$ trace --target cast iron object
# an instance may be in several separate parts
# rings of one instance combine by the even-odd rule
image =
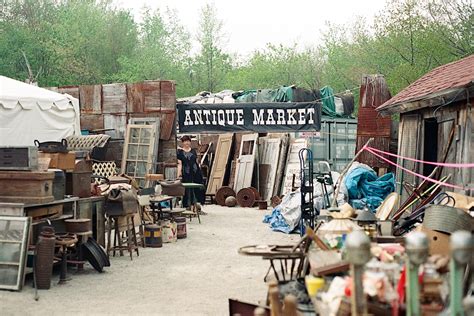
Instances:
[[[256,203],[257,201],[259,210],[266,210],[268,207],[268,202],[265,200],[257,200]]]
[[[255,191],[250,188],[242,188],[237,194],[237,203],[242,207],[252,207],[257,199],[255,195]]]
[[[226,186],[224,186],[217,190],[217,191],[215,195],[215,199],[217,204],[221,206],[226,206],[226,204],[225,202],[228,196],[229,197],[230,196],[235,197],[236,195],[235,191],[230,187]]]
[[[93,266],[95,270],[99,272],[103,272],[104,266],[110,266],[110,263],[103,249],[97,243],[94,239],[90,238],[89,237],[88,241],[81,246],[82,248],[84,258]]]
[[[67,232],[72,233],[80,233],[87,232],[92,230],[92,224],[90,219],[66,219],[65,222]]]
[[[53,141],[44,142],[40,142],[37,140],[34,141],[34,143],[38,148],[38,150],[47,153],[67,153],[68,151],[67,144],[67,140],[62,138],[61,142]]]
[[[230,207],[235,207],[237,205],[237,201],[235,197],[236,196],[228,196],[225,200],[225,206]]]
[[[279,196],[273,196],[271,199],[271,204],[272,208],[274,208],[280,204],[282,200]]]
[[[110,262],[108,257],[104,249],[96,240],[92,238],[88,238],[88,243],[97,250],[98,254],[99,252],[104,262],[104,266],[108,267],[110,266]]]
[[[54,229],[51,227],[45,226],[40,234],[35,250],[36,254],[34,270],[35,276],[35,287],[38,289],[50,289],[54,258],[55,240]]]
[[[250,189],[254,192],[255,198],[256,200],[260,200],[261,198],[261,197],[257,189],[253,187],[249,187],[249,189]]]
[[[76,243],[77,243],[78,240],[76,235],[71,233],[56,233],[55,236],[56,241],[56,245],[70,247]]]

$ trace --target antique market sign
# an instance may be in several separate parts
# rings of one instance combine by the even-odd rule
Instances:
[[[301,102],[297,103],[240,103],[218,104],[177,104],[179,133],[209,133],[250,131],[259,133],[272,132],[320,131],[321,122],[321,102]]]

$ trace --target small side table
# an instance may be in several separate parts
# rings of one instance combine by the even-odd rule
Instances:
[[[181,214],[185,215],[189,215],[191,220],[191,216],[197,216],[199,223],[201,223],[199,211],[196,204],[198,203],[197,199],[194,192],[194,189],[204,189],[204,185],[199,183],[182,183],[183,187],[191,194],[187,194],[188,202],[189,206],[190,204],[191,211],[185,211]]]

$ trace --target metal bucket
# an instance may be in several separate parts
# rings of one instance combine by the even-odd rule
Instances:
[[[177,225],[175,222],[165,221],[162,226],[162,234],[163,242],[166,243],[176,242],[177,240]]]
[[[179,239],[183,239],[187,237],[187,233],[186,218],[184,217],[177,217],[176,216],[175,221],[177,225],[177,238]]]
[[[148,225],[146,225],[144,231],[145,239],[145,243],[147,247],[154,247],[158,248],[162,247],[162,241],[163,243],[162,236],[162,230],[160,226],[152,224]]]

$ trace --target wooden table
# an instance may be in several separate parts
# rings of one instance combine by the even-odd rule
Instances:
[[[170,211],[172,212],[173,211],[173,207],[172,202],[174,197],[172,196],[163,195],[159,196],[154,196],[150,197],[150,206],[153,217],[153,222],[157,224],[158,220],[162,219],[164,211],[162,206],[161,203],[164,202],[169,202],[170,206]]]

